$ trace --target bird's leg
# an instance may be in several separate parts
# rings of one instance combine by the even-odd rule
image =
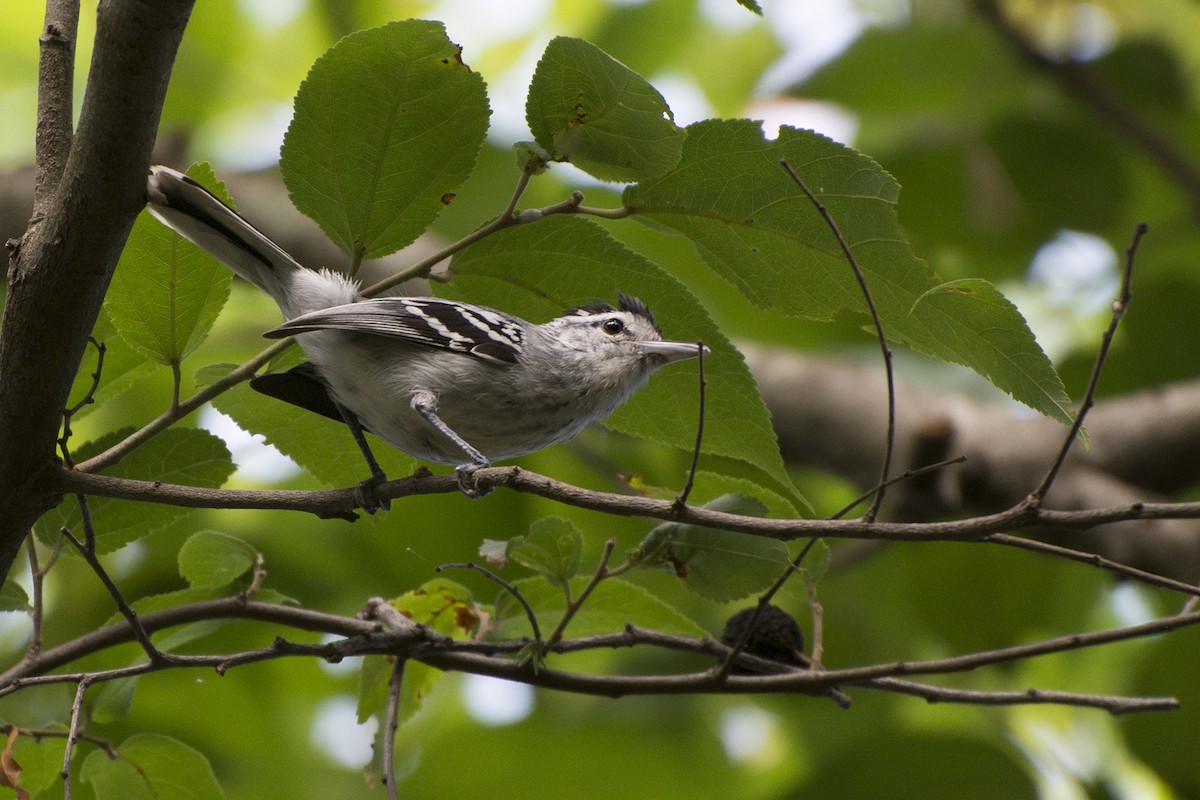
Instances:
[[[481,488],[474,479],[473,474],[477,469],[489,467],[491,463],[483,454],[467,442],[443,421],[436,413],[436,398],[431,392],[419,391],[413,394],[412,406],[422,417],[458,446],[470,458],[470,462],[459,465],[455,469],[459,489],[468,498],[477,499],[487,495],[492,491],[491,487]]]
[[[356,500],[363,510],[372,515],[379,509],[390,510],[390,499],[379,500],[375,495],[375,488],[388,480],[386,475],[376,460],[366,440],[362,426],[357,416],[335,399],[333,401],[365,459],[371,474],[369,478],[360,482],[356,490]]]

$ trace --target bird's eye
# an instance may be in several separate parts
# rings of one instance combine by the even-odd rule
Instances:
[[[615,318],[609,318],[602,323],[602,330],[608,334],[613,335],[618,334],[625,330],[625,325],[622,320]]]

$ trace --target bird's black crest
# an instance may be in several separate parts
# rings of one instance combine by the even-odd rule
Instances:
[[[661,331],[652,312],[646,304],[638,298],[618,292],[618,307],[598,299],[588,304],[564,311],[563,316],[601,314],[620,310],[640,316],[650,323],[661,336]]]

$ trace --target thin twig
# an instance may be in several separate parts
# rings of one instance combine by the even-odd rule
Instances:
[[[91,376],[92,381],[84,397],[73,406],[66,410],[65,417],[71,418],[86,406],[95,402],[95,395],[99,388],[103,370],[103,365],[107,350],[106,343],[98,341],[94,337],[89,335],[87,339],[97,353],[96,367]]]
[[[775,693],[827,694],[838,686],[866,686],[890,690],[880,679],[961,672],[1116,642],[1157,635],[1200,624],[1200,614],[1161,617],[1146,623],[1088,633],[1071,634],[1028,644],[928,661],[904,661],[825,671],[795,668],[743,654],[746,663],[767,668],[763,674],[718,679],[713,670],[673,675],[595,675],[562,672],[546,668],[532,671],[506,655],[527,647],[525,642],[477,642],[430,636],[420,625],[401,632],[384,629],[369,621],[327,615],[298,608],[227,598],[146,614],[145,623],[150,630],[207,619],[242,618],[343,634],[351,637],[324,645],[302,645],[280,642],[262,651],[189,657],[177,666],[216,668],[289,656],[315,656],[330,659],[383,654],[419,660],[439,669],[460,671],[517,681],[539,687],[599,696],[688,694]],[[133,638],[126,621],[48,650],[19,674],[0,677],[0,696],[34,684],[87,682],[92,684],[154,672],[177,665],[148,663],[96,672],[46,674],[61,665]],[[1178,707],[1171,698],[1117,698],[1036,690],[1027,693],[977,692],[968,698],[942,697],[949,702],[1057,703],[1096,706],[1112,713]],[[647,645],[708,655],[723,655],[727,649],[708,638],[689,638],[627,628],[624,632],[560,642],[555,653]]]
[[[292,340],[282,340],[268,347],[221,378],[182,401],[107,450],[76,466],[77,471],[84,473],[94,473],[113,465],[151,438],[234,386],[251,378],[266,364],[293,346]]]
[[[399,723],[399,710],[403,677],[407,659],[397,657],[389,681],[389,690],[383,739],[383,767],[389,800],[399,800],[399,796],[394,759],[395,738]]]
[[[101,379],[106,349],[106,345],[89,335],[87,340],[97,350],[97,361],[95,370],[91,376],[92,381],[88,390],[78,403],[64,410],[62,417],[61,435],[57,443],[64,463],[69,469],[75,464],[69,451],[69,441],[72,434],[71,422],[76,414],[86,406],[94,402],[95,395],[99,388]]]
[[[718,681],[727,677],[733,664],[744,649],[765,609],[790,578],[800,567],[802,561],[819,540],[815,537],[806,542],[798,554],[789,562],[788,566],[771,587],[758,598],[757,605],[738,639],[715,671]]]
[[[603,219],[614,220],[618,220],[626,218],[630,216],[635,212],[631,209],[625,207],[607,208],[590,207],[581,205],[576,207],[575,212],[582,215],[592,216]]]
[[[889,486],[931,473],[949,466],[966,462],[966,456],[958,456],[953,458],[916,468],[907,469],[903,474],[890,479],[885,486]],[[834,514],[828,518],[833,519],[839,519],[845,516],[862,502],[876,495],[882,487],[878,485],[859,495]]]
[[[181,362],[177,359],[172,359],[170,365],[172,376],[172,393],[169,411],[177,411],[180,403],[182,381]]]
[[[1026,502],[1037,506],[1043,500],[1065,462],[1071,448],[1083,425],[1085,417],[1094,404],[1095,394],[1108,352],[1117,328],[1127,310],[1132,297],[1131,282],[1138,244],[1148,230],[1147,224],[1143,222],[1136,227],[1132,240],[1126,251],[1126,258],[1121,285],[1117,298],[1113,301],[1110,323],[1102,335],[1100,345],[1082,402],[1068,434],[1064,439],[1056,457],[1038,487],[1031,492]]]
[[[84,695],[91,682],[90,678],[86,676],[78,680],[70,717],[70,722],[64,752],[61,776],[64,783],[64,800],[70,800],[72,795],[71,772],[71,763],[75,745],[79,741],[80,721],[82,716]]]
[[[541,657],[545,658],[549,653],[551,648],[560,641],[568,625],[600,582],[610,576],[607,567],[616,546],[616,540],[611,538],[606,541],[597,567],[588,583],[581,592],[579,596],[569,603],[561,619],[543,645],[540,650]]]
[[[1144,697],[1116,697],[1035,689],[1020,691],[983,691],[931,686],[922,683],[895,678],[881,678],[868,684],[864,684],[864,688],[878,689],[920,697],[931,703],[959,703],[986,706],[1000,706],[1042,704],[1096,708],[1107,711],[1114,716],[1142,712],[1178,710],[1179,704],[1172,698]]]
[[[25,655],[26,659],[34,658],[40,653],[42,644],[42,626],[44,607],[44,581],[45,573],[41,570],[34,533],[30,533],[26,539],[27,552],[30,568],[32,594],[30,615],[32,631]]]
[[[435,572],[439,573],[447,569],[470,569],[478,572],[499,585],[515,599],[520,603],[531,625],[535,647],[539,655],[543,649],[543,642],[536,616],[528,602],[517,588],[487,568],[473,562],[463,562],[459,563],[449,563],[435,567]]]
[[[693,488],[698,466],[704,433],[706,390],[707,382],[705,378],[704,367],[704,353],[705,347],[702,341],[697,341],[698,374],[698,398],[699,404],[697,428],[697,434],[690,467],[687,479],[683,488],[675,499],[675,505],[681,509],[686,506],[687,500]]]
[[[568,198],[540,209],[530,209],[517,214],[516,208],[536,169],[531,160],[523,167],[508,203],[499,216],[457,241],[401,271],[362,290],[363,297],[374,297],[405,281],[416,278],[428,278],[433,267],[477,242],[505,228],[536,221],[549,216],[576,213],[584,199],[582,192],[575,191]]]
[[[540,171],[545,168],[545,162],[537,153],[530,152],[520,171],[517,182],[511,195],[508,203],[500,215],[500,219],[509,220],[514,218],[519,201],[524,194],[533,176]]]
[[[1074,561],[1110,571],[1133,580],[1187,594],[1200,599],[1200,586],[1176,580],[1113,561],[1098,554],[1068,548],[1040,541],[997,532],[979,540]]]
[[[244,600],[250,600],[261,588],[266,577],[267,572],[264,566],[264,559],[262,553],[256,553],[253,568],[251,580],[245,589],[240,592],[238,596]]]
[[[812,575],[808,574],[805,579],[807,599],[812,623],[810,650],[810,657],[814,665],[820,666],[823,658],[823,607],[817,599],[816,590],[816,581]]]
[[[7,734],[16,729],[20,735],[27,737],[38,743],[43,739],[67,739],[70,735],[70,731],[59,729],[18,727],[10,723],[0,723],[0,733]],[[109,740],[93,735],[80,733],[75,736],[76,740],[88,743],[100,749],[111,759],[118,758],[120,754],[116,746]]]
[[[100,562],[95,550],[95,538],[90,525],[86,497],[79,497],[81,511],[84,515],[85,525],[85,540],[81,542],[66,527],[60,529],[60,533],[72,544],[100,579],[117,606],[118,610],[132,628],[135,638],[153,664],[168,659],[153,643],[149,635],[115,583]]]
[[[883,325],[864,275],[850,247],[829,211],[794,170],[786,159],[780,159],[781,166],[814,206],[834,235],[853,272],[862,292],[877,335],[884,363],[886,377],[888,422],[884,455],[876,496],[863,518],[868,521],[876,519],[888,485],[895,438],[896,422],[895,386],[893,370],[893,356],[886,337]]]

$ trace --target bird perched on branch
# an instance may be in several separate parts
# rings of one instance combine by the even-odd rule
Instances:
[[[372,472],[359,487],[359,502],[369,513],[389,505],[374,498],[374,488],[386,480],[362,433],[368,430],[410,455],[430,462],[455,466],[460,488],[470,498],[483,494],[472,473],[494,461],[524,455],[572,438],[589,423],[603,419],[641,388],[658,367],[708,352],[700,343],[665,341],[650,309],[636,298],[619,294],[616,306],[601,301],[575,308],[539,325],[490,308],[429,297],[364,299],[356,282],[334,271],[307,269],[202,186],[174,169],[155,165],[148,180],[149,210],[155,217],[273,297],[287,321],[264,334],[269,338],[295,337],[309,360],[286,372],[257,376],[250,383],[256,390],[347,424]]]

